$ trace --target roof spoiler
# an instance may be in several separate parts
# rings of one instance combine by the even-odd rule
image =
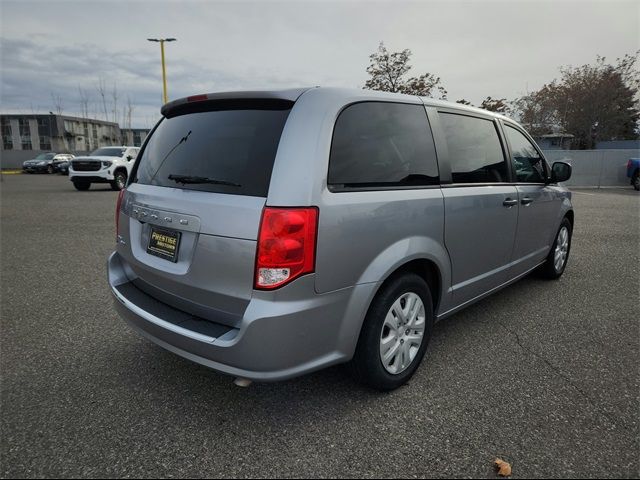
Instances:
[[[290,108],[293,104],[308,88],[266,91],[247,91],[223,92],[193,95],[172,101],[162,106],[161,113],[164,117],[170,118],[182,114],[216,110],[238,109],[250,107],[255,108],[283,109]]]

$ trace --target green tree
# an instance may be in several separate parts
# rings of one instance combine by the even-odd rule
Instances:
[[[405,78],[413,66],[408,63],[412,54],[410,50],[406,49],[400,52],[389,52],[381,41],[377,51],[370,56],[370,64],[366,71],[370,76],[366,83],[364,88],[374,90],[446,99],[447,92],[441,84],[441,78],[428,73],[416,77]]]

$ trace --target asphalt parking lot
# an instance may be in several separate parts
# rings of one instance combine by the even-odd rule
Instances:
[[[512,463],[514,477],[638,477],[640,445],[640,305],[640,196],[630,189],[580,190],[574,195],[576,226],[569,267],[559,282],[547,282],[531,276],[437,325],[425,361],[410,384],[391,394],[379,394],[354,385],[342,366],[278,384],[255,384],[247,390],[233,386],[231,379],[168,353],[132,332],[115,314],[106,282],[105,262],[114,245],[114,206],[117,195],[106,186],[95,186],[88,192],[76,192],[66,177],[45,175],[5,175],[1,188],[1,476],[6,477],[124,476],[129,477],[256,477],[495,477],[492,462],[498,456]]]

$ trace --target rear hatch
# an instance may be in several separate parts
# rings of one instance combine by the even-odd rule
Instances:
[[[124,198],[120,214],[118,251],[125,261],[129,276],[137,287],[158,300],[199,317],[236,327],[239,323],[253,292],[256,243],[260,220],[267,195],[274,162],[281,135],[293,102],[289,100],[240,99],[226,101],[199,101],[192,104],[183,103],[173,110],[163,110],[165,116],[155,128],[139,156]]]

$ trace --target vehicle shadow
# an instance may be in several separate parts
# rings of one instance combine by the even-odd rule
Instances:
[[[393,392],[385,393],[375,391],[355,383],[346,365],[339,365],[301,377],[277,383],[254,383],[248,388],[235,387],[232,377],[224,375],[170,353],[146,340],[132,341],[127,344],[128,348],[114,352],[110,361],[119,380],[135,391],[141,388],[148,394],[162,398],[162,409],[172,409],[171,415],[186,419],[195,414],[202,422],[216,423],[225,418],[235,418],[237,422],[249,424],[255,422],[275,428],[292,428],[304,422],[308,415],[325,417],[331,422],[353,416],[353,410],[392,406],[409,398],[415,398],[417,389],[422,397],[437,395],[440,381],[447,376],[447,358],[453,350],[462,349],[469,336],[468,330],[478,321],[490,323],[486,328],[494,335],[502,329],[498,322],[491,323],[501,307],[510,303],[525,292],[539,288],[548,289],[552,286],[547,282],[530,276],[486,299],[435,325],[427,357],[409,384]],[[148,408],[155,408],[155,403],[147,400]]]

